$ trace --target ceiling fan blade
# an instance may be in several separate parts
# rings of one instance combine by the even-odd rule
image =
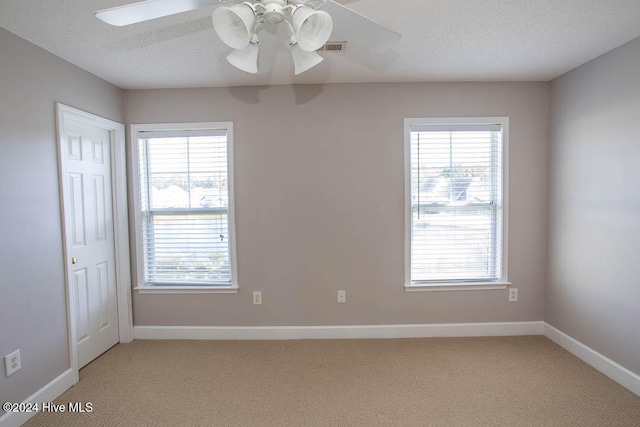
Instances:
[[[374,50],[379,51],[385,51],[389,49],[401,39],[400,34],[383,26],[372,20],[332,0],[327,0],[323,10],[330,14],[332,18],[334,27],[334,32],[344,37],[349,41],[361,43]]]
[[[123,26],[150,20],[179,13],[206,7],[219,3],[221,0],[147,0],[127,5],[101,10],[96,12],[95,16],[106,23],[115,26]]]
[[[260,43],[260,52],[258,62],[258,74],[268,74],[271,69],[271,65],[274,59],[277,45],[277,39],[276,35],[278,27],[275,25],[268,24],[262,26],[258,31]]]

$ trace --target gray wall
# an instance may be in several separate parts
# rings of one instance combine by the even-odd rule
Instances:
[[[542,320],[545,273],[545,243],[547,187],[549,87],[547,83],[448,83],[440,84],[351,84],[345,85],[126,91],[124,99],[126,124],[233,120],[235,132],[236,218],[240,293],[236,294],[178,295],[133,295],[135,325],[334,325],[517,321]],[[447,292],[405,292],[403,286],[404,193],[403,182],[403,121],[405,117],[510,116],[510,232],[509,247],[510,279],[520,291],[520,303],[507,303],[507,290]],[[263,291],[264,305],[251,305],[251,291]],[[347,304],[336,304],[336,290],[347,290]]]
[[[122,92],[117,88],[0,28],[0,205],[0,353],[0,358],[17,349],[21,350],[22,370],[5,379],[3,364],[0,370],[0,401],[21,402],[70,367],[68,344],[65,287],[63,273],[62,240],[57,161],[54,102],[58,101],[118,121],[122,121]]]
[[[640,39],[637,39],[576,69],[552,82],[550,207],[548,241],[548,284],[546,292],[545,319],[548,323],[634,372],[640,375],[640,71]]]

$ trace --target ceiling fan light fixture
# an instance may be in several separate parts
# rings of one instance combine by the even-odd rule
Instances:
[[[293,11],[292,18],[292,27],[300,48],[305,51],[310,52],[314,52],[325,44],[330,38],[333,28],[333,23],[331,17],[327,12],[318,10],[303,6],[299,6]]]
[[[298,75],[314,67],[325,59],[314,51],[311,52],[303,50],[295,40],[293,37],[289,48],[292,58],[294,65],[294,74]]]
[[[277,25],[284,23],[291,36],[290,51],[295,67],[295,75],[300,74],[319,64],[324,58],[315,52],[326,45],[333,31],[333,18],[340,25],[338,32],[345,36],[366,42],[382,51],[400,40],[401,35],[338,3],[334,0],[138,0],[133,3],[97,11],[95,17],[109,24],[119,26],[138,23],[212,6],[216,3],[226,3],[216,7],[211,16],[214,29],[220,39],[233,50],[227,57],[228,62],[241,70],[250,73],[258,73],[258,56],[262,59],[271,58],[274,44],[262,45],[262,56],[256,33],[263,31],[277,37],[278,30]],[[323,50],[334,50],[327,47]],[[318,10],[326,7],[326,11]]]
[[[214,10],[212,17],[213,26],[220,39],[228,46],[235,49],[243,49],[248,46],[251,40],[252,33],[256,15],[255,11],[250,3],[243,3],[230,6],[220,6]]]

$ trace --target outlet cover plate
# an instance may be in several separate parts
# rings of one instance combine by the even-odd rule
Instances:
[[[257,291],[253,292],[253,305],[262,305],[262,292],[260,291]]]
[[[339,290],[338,292],[337,299],[338,303],[346,303],[346,291],[342,290]]]
[[[8,377],[21,369],[21,363],[20,350],[17,350],[10,354],[5,356],[5,361],[6,377]]]

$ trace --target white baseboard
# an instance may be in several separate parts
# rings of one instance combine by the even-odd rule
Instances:
[[[640,396],[640,376],[622,366],[552,326],[545,322],[543,326],[543,335],[562,347],[594,368],[637,395]]]
[[[172,339],[195,340],[284,340],[307,339],[360,339],[393,338],[461,337],[497,336],[542,335],[543,321],[532,321],[530,322],[506,322],[455,324],[371,325],[337,326],[305,326],[228,327],[198,326],[194,327],[158,326],[134,326],[133,331],[134,339]]]
[[[37,403],[40,405],[44,402],[50,402],[54,400],[71,387],[78,382],[78,373],[70,368],[22,402],[23,403]],[[18,427],[35,415],[35,413],[5,413],[0,419],[0,427]]]

